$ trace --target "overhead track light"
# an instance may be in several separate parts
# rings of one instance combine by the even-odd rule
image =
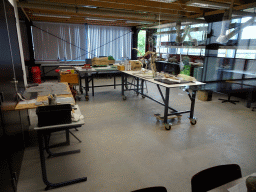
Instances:
[[[71,18],[71,16],[65,16],[59,15],[55,15],[41,14],[33,13],[32,15],[34,16],[47,17],[62,18]]]
[[[126,21],[126,23],[132,23],[145,24],[152,24],[154,22],[141,21]]]
[[[228,4],[213,2],[206,1],[196,0],[192,0],[190,1],[189,1],[185,4],[188,6],[198,7],[202,8],[217,9],[228,9],[230,6]]]
[[[118,20],[114,19],[110,19],[98,18],[97,18],[85,18],[86,20],[93,21],[105,21],[114,22]]]

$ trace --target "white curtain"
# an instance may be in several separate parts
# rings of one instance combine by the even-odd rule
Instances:
[[[88,36],[87,43],[88,51],[87,58],[90,58],[102,56],[113,56],[115,60],[122,60],[122,58],[127,58],[131,59],[131,57],[132,39],[131,41],[132,35],[131,28],[125,27],[100,26],[96,25],[89,25],[87,26]]]
[[[65,60],[69,61],[76,60],[85,60],[86,56],[86,44],[85,25],[73,24],[54,23],[44,22],[33,22],[32,32],[33,36],[34,54],[35,60],[46,60],[44,61],[51,60]]]

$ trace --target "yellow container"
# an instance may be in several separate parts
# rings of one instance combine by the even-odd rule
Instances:
[[[121,71],[124,71],[125,70],[125,66],[121,65],[117,66],[117,69]]]

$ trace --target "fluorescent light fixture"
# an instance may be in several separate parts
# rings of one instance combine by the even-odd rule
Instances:
[[[141,21],[126,21],[126,23],[132,23],[145,24],[152,24],[154,22]]]
[[[153,1],[167,3],[171,3],[176,1],[178,0],[150,0],[148,1]]]
[[[117,20],[115,19],[111,19],[97,18],[85,18],[86,20],[93,21],[105,21],[114,22]]]
[[[86,6],[81,6],[87,8],[91,8],[95,9],[99,7],[88,5],[84,5]]]
[[[71,18],[71,16],[67,16],[57,15],[52,15],[44,14],[40,14],[34,13],[33,16],[39,16],[44,17],[48,17],[61,18]]]
[[[187,6],[191,6],[204,8],[215,9],[228,9],[231,7],[227,4],[214,2],[203,1],[197,0],[190,0],[192,1],[188,1],[186,4]]]

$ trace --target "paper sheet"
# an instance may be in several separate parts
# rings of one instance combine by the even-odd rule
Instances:
[[[241,180],[242,181],[238,184],[228,189],[229,192],[247,192],[246,181],[247,176],[245,179]],[[256,176],[256,173],[254,173],[250,175],[247,177],[252,176]]]
[[[36,103],[36,99],[34,99],[30,100],[21,101],[18,103],[22,105],[25,104],[31,104]]]

